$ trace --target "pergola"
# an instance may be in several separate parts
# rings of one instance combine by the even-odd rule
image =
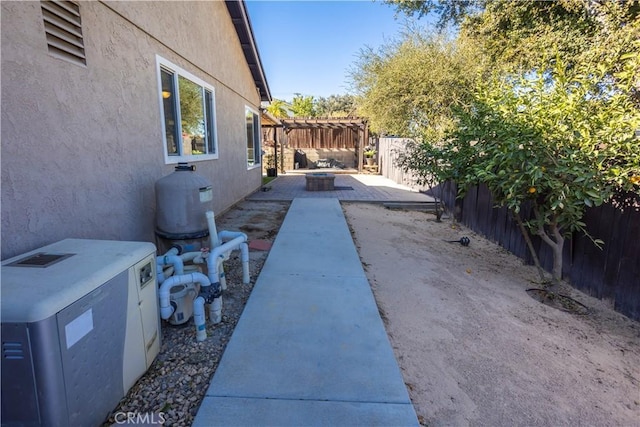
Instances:
[[[363,167],[363,149],[369,139],[367,119],[361,118],[305,118],[297,117],[277,119],[265,111],[263,111],[262,120],[262,127],[274,128],[281,127],[287,135],[291,130],[298,129],[349,129],[356,133],[358,144],[358,171],[361,172]]]

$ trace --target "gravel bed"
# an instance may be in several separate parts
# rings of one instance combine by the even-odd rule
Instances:
[[[129,414],[153,414],[154,420],[164,420],[164,426],[190,426],[196,414],[214,373],[247,301],[267,256],[268,251],[251,251],[249,264],[251,281],[248,285],[242,284],[242,271],[239,253],[235,250],[230,259],[224,263],[228,289],[223,293],[223,314],[221,324],[213,325],[207,321],[207,339],[201,343],[196,341],[193,319],[183,325],[174,326],[162,320],[162,342],[160,352],[153,364],[129,391],[109,415],[102,426],[120,425],[115,421],[121,421]],[[288,203],[243,202],[216,220],[218,230],[241,230],[249,236],[249,241],[259,239],[273,241],[288,207]]]

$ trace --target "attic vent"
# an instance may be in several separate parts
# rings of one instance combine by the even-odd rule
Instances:
[[[22,343],[18,342],[2,342],[2,353],[4,359],[15,360],[20,360],[24,359],[24,352],[23,348]]]
[[[41,5],[46,36],[49,53],[75,63],[86,65],[86,62],[79,7],[77,3],[73,1],[46,1],[42,0]]]

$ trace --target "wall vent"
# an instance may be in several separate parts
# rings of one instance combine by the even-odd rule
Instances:
[[[23,348],[22,343],[18,342],[2,342],[2,353],[4,359],[13,360],[21,360],[25,357]]]
[[[48,1],[42,0],[41,6],[47,42],[49,53],[57,57],[79,64],[86,65],[86,61],[83,36],[82,33],[80,10],[78,3],[74,1]]]

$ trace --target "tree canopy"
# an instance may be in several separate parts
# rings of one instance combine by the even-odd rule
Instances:
[[[315,112],[318,117],[349,117],[354,116],[356,112],[355,107],[355,99],[353,95],[335,95],[335,94],[328,97],[318,97],[315,101]]]
[[[483,183],[489,187],[497,204],[508,207],[518,218],[524,206],[531,207],[532,213],[522,224],[551,247],[554,253],[553,279],[557,282],[561,277],[563,240],[574,231],[586,232],[582,218],[586,209],[609,201],[622,192],[640,193],[640,52],[640,7],[638,1],[600,1],[562,0],[541,2],[489,0],[457,2],[386,0],[404,14],[438,15],[440,28],[457,24],[458,32],[454,39],[412,34],[377,51],[363,50],[353,76],[359,105],[376,129],[415,139],[400,156],[400,165],[417,174],[424,182],[433,176],[439,180],[454,179],[463,193],[469,185]]]
[[[266,108],[272,115],[278,118],[287,118],[290,114],[298,117],[351,117],[356,114],[355,99],[354,95],[331,95],[327,97],[322,97],[304,96],[297,92],[291,102],[278,99],[274,99]]]
[[[452,116],[451,106],[463,104],[468,100],[473,83],[481,74],[480,66],[481,60],[467,44],[464,39],[454,41],[425,32],[416,30],[403,34],[401,38],[377,49],[367,48],[361,50],[359,59],[351,73],[352,84],[357,94],[357,104],[360,115],[369,117],[371,131],[379,133],[400,136],[410,136],[419,128],[428,128],[440,135],[451,126]]]
[[[314,96],[304,96],[298,92],[294,97],[290,105],[290,108],[295,117],[315,117],[316,113],[314,101]]]

